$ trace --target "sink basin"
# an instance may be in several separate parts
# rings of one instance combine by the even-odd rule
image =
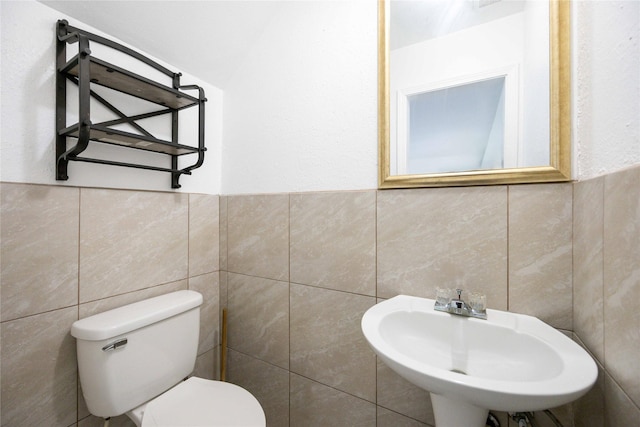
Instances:
[[[559,331],[532,316],[487,309],[487,320],[458,316],[434,310],[434,300],[403,295],[399,295],[375,305],[363,315],[362,330],[370,345],[385,364],[410,382],[430,392],[436,421],[438,427],[484,426],[489,409],[512,412],[536,411],[563,405],[584,395],[597,379],[597,366],[586,351]]]

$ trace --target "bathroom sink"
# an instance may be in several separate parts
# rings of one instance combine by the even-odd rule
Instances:
[[[363,315],[362,330],[369,343],[384,363],[407,380],[431,393],[437,426],[484,426],[489,409],[501,411],[518,412],[541,410],[563,405],[580,397],[590,389],[597,377],[597,367],[589,354],[568,337],[535,317],[508,312],[487,309],[487,320],[459,316],[434,310],[434,300],[400,295],[375,305]]]

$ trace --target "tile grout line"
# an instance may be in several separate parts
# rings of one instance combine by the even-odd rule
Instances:
[[[291,406],[291,387],[292,383],[291,366],[291,361],[292,357],[291,350],[291,193],[288,193],[287,197],[288,207],[288,265],[288,305],[289,309],[288,316],[288,365],[287,370],[288,388],[287,392],[288,414],[288,424],[291,425],[291,417],[292,413]]]
[[[78,217],[77,258],[77,296],[76,317],[79,321],[80,315],[80,267],[81,243],[81,219],[82,213],[81,209],[82,203],[82,188],[78,188]],[[76,388],[76,424],[80,421],[79,413],[80,405],[80,394],[78,391],[80,388],[78,367],[76,366],[75,382]]]
[[[509,311],[510,305],[510,258],[510,227],[511,223],[510,216],[510,198],[511,186],[507,185],[506,188],[506,246],[506,282],[507,286],[506,293],[506,303],[507,311]]]
[[[374,265],[374,279],[375,283],[374,296],[374,305],[377,304],[378,298],[378,206],[380,190],[376,190],[374,193],[374,248],[375,252]],[[378,400],[378,372],[377,368],[378,360],[378,356],[374,353],[374,374],[375,396],[375,425],[378,427],[378,420],[379,418],[378,413],[379,409]]]

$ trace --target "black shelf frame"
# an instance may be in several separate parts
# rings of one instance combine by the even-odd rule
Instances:
[[[190,175],[191,171],[203,165],[205,148],[204,138],[205,102],[207,101],[203,88],[196,85],[180,85],[181,74],[172,71],[134,50],[108,39],[69,25],[65,19],[57,22],[56,67],[56,180],[68,180],[68,161],[77,161],[166,172],[171,173],[171,188],[180,188],[179,179],[182,174]],[[170,156],[170,167],[165,168],[142,164],[90,158],[79,155],[88,148],[90,141],[164,154]],[[98,43],[130,56],[168,76],[172,82],[172,86],[167,86],[92,56],[89,42]],[[100,85],[158,105],[158,110],[129,117],[93,90],[91,85]],[[192,147],[178,143],[178,114],[180,110],[198,106],[198,147]],[[156,138],[136,121],[167,114],[171,116],[172,139],[168,141]],[[68,80],[78,86],[78,123],[66,126],[67,88]],[[97,123],[91,123],[90,99],[94,99],[115,114],[118,119]],[[187,154],[198,154],[195,163],[183,168],[178,168],[178,157]],[[67,44],[78,43],[78,54],[67,60]],[[111,127],[126,123],[134,127],[138,133],[125,132]],[[78,142],[68,149],[67,143],[70,138]],[[197,97],[184,92],[184,90],[197,91]]]

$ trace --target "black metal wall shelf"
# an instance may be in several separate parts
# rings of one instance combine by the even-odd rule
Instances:
[[[204,160],[204,104],[206,100],[203,89],[195,85],[180,86],[180,73],[175,73],[137,52],[120,44],[69,25],[67,21],[59,20],[57,27],[57,64],[56,123],[57,129],[56,152],[56,180],[68,180],[68,161],[78,161],[144,169],[172,173],[172,188],[180,188],[179,179],[182,174],[190,175],[192,170],[201,166]],[[170,155],[171,167],[165,168],[149,165],[83,157],[78,156],[88,147],[90,141]],[[170,77],[173,85],[167,86],[92,56],[89,46],[90,41],[104,45],[136,59]],[[92,85],[100,85],[158,105],[161,109],[128,117],[103,97],[92,90]],[[198,105],[198,147],[192,147],[178,143],[178,111]],[[171,115],[172,141],[157,139],[136,121],[166,114]],[[66,126],[67,90],[67,80],[78,85],[79,118],[77,124]],[[120,118],[95,124],[91,122],[90,99],[95,99]],[[197,154],[197,160],[190,166],[178,168],[178,157],[186,154]],[[78,42],[78,54],[67,60],[66,45]],[[127,123],[140,133],[128,132],[111,127]],[[76,145],[68,149],[67,144],[69,138],[77,140]],[[182,90],[198,90],[198,97],[187,94]]]
[[[96,125],[90,125],[89,130],[89,139],[92,141],[128,147],[142,150],[178,156],[185,154],[198,153],[197,148],[152,138],[102,126]],[[80,138],[80,125],[76,124],[60,132],[61,135],[76,138]]]
[[[101,60],[95,57],[90,57],[89,62],[89,73],[91,77],[91,82],[103,86],[161,105],[176,109],[186,108],[197,104],[200,100],[189,95],[169,87],[160,84]],[[79,73],[79,55],[75,55],[61,71],[64,74],[78,77]]]

